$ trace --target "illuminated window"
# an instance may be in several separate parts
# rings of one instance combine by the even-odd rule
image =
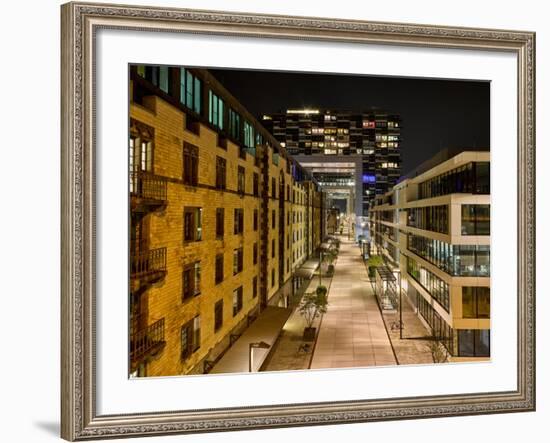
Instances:
[[[184,68],[180,68],[180,102],[188,108],[199,114],[201,113],[201,91],[202,85],[201,81],[190,72]]]
[[[220,129],[224,129],[223,120],[223,116],[224,104],[223,100],[211,91],[209,91],[209,122]]]

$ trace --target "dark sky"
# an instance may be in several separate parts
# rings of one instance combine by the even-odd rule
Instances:
[[[359,111],[377,108],[400,114],[402,119],[402,175],[407,173],[442,149],[448,147],[488,147],[490,140],[489,124],[490,108],[490,86],[489,82],[414,79],[410,78],[376,77],[351,75],[318,74],[241,70],[210,70],[215,76],[253,115],[258,116],[292,108],[300,107],[338,109]]]

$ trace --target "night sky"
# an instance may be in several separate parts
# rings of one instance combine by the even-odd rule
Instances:
[[[489,82],[435,80],[348,75],[318,74],[240,70],[209,70],[255,117],[292,108],[322,108],[361,111],[376,108],[401,115],[402,122],[401,137],[402,175],[406,174],[442,149],[448,147],[490,147],[490,86]]]

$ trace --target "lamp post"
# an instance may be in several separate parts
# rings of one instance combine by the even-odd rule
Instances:
[[[399,285],[399,311],[400,318],[399,322],[400,336],[401,341],[403,338],[403,330],[402,311],[402,295],[401,278],[401,274],[399,271],[398,275]]]
[[[270,345],[265,342],[261,341],[262,342],[254,342],[249,344],[249,372],[253,372],[253,350],[254,348],[265,349],[269,349]]]
[[[322,250],[320,250],[319,267],[319,286],[323,285],[322,284],[322,260],[323,254]]]

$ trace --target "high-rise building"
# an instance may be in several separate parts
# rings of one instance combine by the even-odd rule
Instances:
[[[453,361],[487,359],[490,353],[490,152],[477,148],[473,151],[464,150],[445,150],[410,174],[389,192],[377,198],[370,215],[373,244],[370,251],[384,256],[390,282],[385,288],[396,288],[385,295],[388,303],[380,303],[394,310],[399,302],[399,293],[395,281],[400,278],[405,299],[415,308],[420,318],[446,348]]]
[[[401,169],[400,149],[401,145],[401,121],[399,115],[377,110],[362,112],[352,112],[321,109],[289,109],[283,112],[262,116],[262,123],[299,163],[310,171],[319,183],[327,192],[328,207],[335,207],[347,215],[355,214],[355,231],[357,236],[368,229],[367,217],[369,207],[376,195],[380,195],[390,190],[400,177]]]
[[[219,359],[261,311],[274,308],[270,302],[290,285],[294,286],[295,271],[319,246],[324,236],[323,195],[318,185],[253,116],[206,70],[175,67],[139,65],[130,67],[129,157],[130,247],[130,373],[134,376],[154,376],[204,373],[214,369]]]

